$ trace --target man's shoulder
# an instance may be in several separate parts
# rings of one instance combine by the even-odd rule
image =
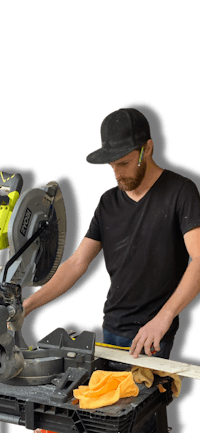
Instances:
[[[187,177],[175,172],[169,170],[165,170],[165,176],[163,180],[163,183],[164,197],[168,197],[172,202],[174,198],[177,202],[181,202],[182,203],[189,200],[189,201],[194,200],[200,201],[200,195],[197,186],[194,181]]]
[[[112,198],[116,198],[119,192],[119,188],[117,187],[118,186],[114,187],[104,192],[101,197],[101,200],[110,200]]]
[[[181,181],[185,182],[183,181],[189,179],[179,173],[173,171],[168,169],[165,169],[164,171],[166,175],[169,179],[175,180],[176,179],[180,181]]]
[[[190,179],[189,178],[178,173],[167,169],[164,170],[165,176],[165,182],[171,182],[172,184],[172,185],[181,187],[184,185],[188,183],[192,184],[196,186],[194,182]]]

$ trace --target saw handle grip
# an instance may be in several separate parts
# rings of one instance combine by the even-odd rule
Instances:
[[[9,174],[5,172],[0,172],[0,188],[9,187],[11,192],[17,191],[20,194],[23,184],[23,180],[21,175],[19,173],[13,174]]]

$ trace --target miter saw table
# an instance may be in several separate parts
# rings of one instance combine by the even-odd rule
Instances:
[[[66,221],[64,204],[59,186],[56,182],[51,182],[44,187],[28,190],[19,197],[22,186],[22,179],[20,175],[11,175],[0,172],[2,183],[1,187],[5,189],[6,195],[1,195],[0,224],[1,233],[0,240],[0,249],[9,247],[9,259],[0,275],[0,421],[21,425],[28,429],[42,428],[60,433],[67,432],[91,433],[112,432],[121,433],[142,432],[142,424],[155,412],[157,416],[158,433],[168,433],[166,407],[172,400],[171,377],[160,378],[156,377],[154,384],[151,388],[138,384],[140,391],[137,397],[120,399],[118,403],[100,409],[90,410],[80,409],[78,402],[73,396],[73,390],[80,385],[87,384],[93,371],[98,369],[109,370],[124,370],[129,366],[95,357],[95,334],[86,331],[72,339],[64,329],[58,328],[38,342],[35,349],[29,350],[21,334],[21,329],[23,321],[22,290],[24,286],[41,286],[52,277],[60,263],[64,249],[66,230]],[[162,383],[167,392],[160,393],[157,383]],[[11,329],[7,326],[8,321]]]

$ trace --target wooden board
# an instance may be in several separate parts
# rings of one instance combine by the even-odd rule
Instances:
[[[164,372],[173,374],[177,374],[183,377],[188,377],[200,380],[200,366],[192,365],[180,362],[170,360],[157,357],[152,357],[154,356],[149,357],[146,355],[141,355],[135,360],[127,351],[97,346],[95,346],[95,356],[101,358],[119,362],[130,364],[136,366],[144,367],[156,370],[159,370]]]

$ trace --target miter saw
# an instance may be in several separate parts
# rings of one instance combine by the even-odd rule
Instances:
[[[23,321],[22,290],[23,286],[40,286],[44,284],[52,277],[59,265],[62,257],[65,244],[66,228],[66,220],[64,203],[61,192],[57,182],[53,181],[42,187],[27,190],[20,196],[23,183],[21,175],[17,174],[12,175],[4,172],[0,172],[0,250],[9,247],[9,260],[1,270],[0,279],[0,381],[9,380],[18,375],[24,367],[25,363],[21,348],[26,349],[26,345],[22,338],[20,331]],[[7,325],[8,321],[13,331],[9,331]]]

